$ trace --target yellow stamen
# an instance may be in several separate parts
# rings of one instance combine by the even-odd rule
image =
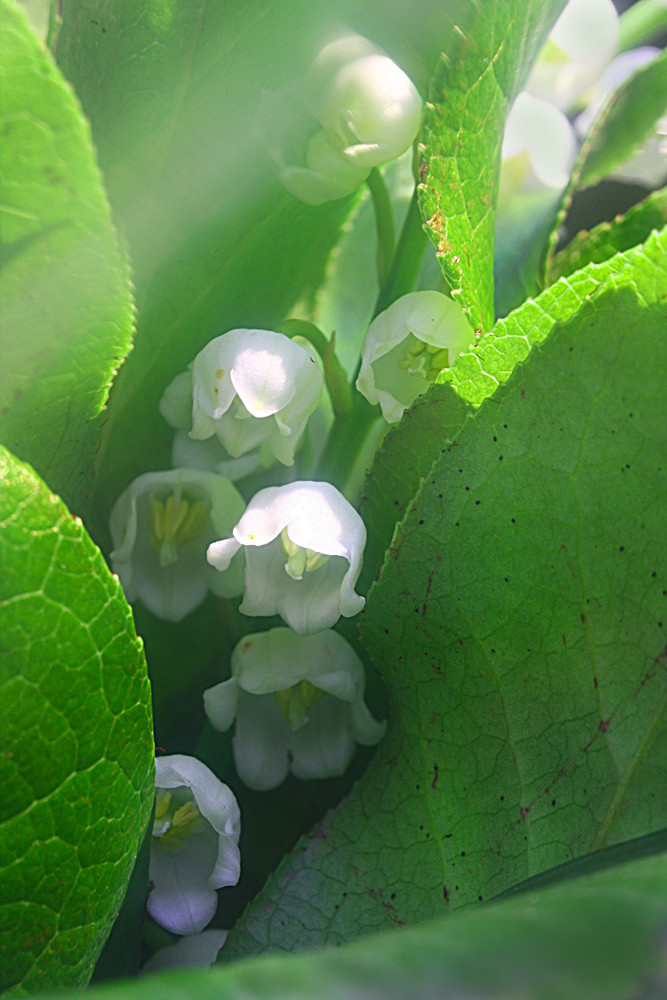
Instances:
[[[447,348],[441,348],[421,341],[411,332],[404,345],[398,364],[399,368],[411,374],[419,376],[429,381],[433,381],[444,367],[449,367],[449,353]]]
[[[199,537],[204,529],[208,508],[207,502],[203,500],[186,500],[179,491],[168,495],[164,501],[152,499],[149,517],[149,527],[151,544],[159,553],[161,565],[166,566],[176,561],[178,557],[178,550],[182,545]]]
[[[274,697],[285,719],[293,731],[302,727],[307,721],[307,711],[321,699],[326,693],[304,678],[292,687],[274,692]]]
[[[156,796],[156,808],[153,835],[163,850],[179,850],[183,845],[183,841],[204,827],[198,810],[191,799],[178,806],[172,803],[171,793],[160,789]]]
[[[307,548],[303,548],[296,544],[288,535],[287,528],[283,528],[280,535],[281,547],[286,558],[285,571],[291,578],[298,581],[302,579],[304,572],[314,572],[328,561],[329,556]]]

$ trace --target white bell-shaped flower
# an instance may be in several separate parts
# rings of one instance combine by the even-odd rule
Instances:
[[[386,724],[375,720],[364,703],[364,668],[354,649],[338,634],[329,630],[301,637],[288,628],[276,628],[269,631],[244,637],[232,653],[230,679],[204,692],[204,709],[213,727],[224,732],[236,720],[233,747],[236,768],[244,783],[255,790],[269,790],[279,785],[290,771],[303,780],[342,775],[352,759],[356,743],[374,746],[384,735]]]
[[[295,632],[303,635],[329,628],[342,616],[350,617],[360,612],[365,599],[354,591],[354,586],[360,573],[366,538],[365,526],[358,513],[336,488],[325,482],[300,481],[283,486],[263,489],[255,495],[233,530],[233,536],[215,542],[209,546],[207,556],[209,564],[226,573],[235,554],[243,547],[246,553],[245,587],[240,612],[252,616],[268,616],[278,613]]]
[[[209,590],[221,597],[239,596],[243,589],[243,564],[238,558],[224,574],[216,573],[206,562],[206,550],[211,541],[230,530],[245,507],[244,500],[229,480],[215,474],[193,469],[174,469],[141,475],[120,495],[111,512],[110,529],[114,548],[111,554],[112,569],[118,575],[128,601],[140,600],[155,616],[168,621],[179,621],[203,602]]]
[[[421,97],[408,76],[386,55],[378,51],[362,55],[342,65],[335,73],[324,93],[316,113],[330,145],[340,150],[351,163],[368,168],[380,165],[396,158],[408,149],[415,139],[420,125],[422,105]]]
[[[554,104],[563,111],[580,105],[615,53],[619,32],[618,15],[612,0],[569,0],[550,34],[531,71],[526,88],[532,94]]]
[[[240,830],[240,813],[234,794],[199,760],[182,754],[156,758],[156,808],[150,848],[149,874],[151,885],[147,903],[148,912],[157,923],[176,934],[195,934],[203,930],[216,913],[218,900],[216,889],[237,884],[240,873],[240,857],[238,845]]]
[[[380,404],[384,418],[390,423],[400,420],[405,410],[420,394],[424,393],[443,368],[450,367],[457,356],[474,341],[474,333],[461,307],[447,296],[435,291],[420,291],[404,295],[373,320],[366,334],[363,347],[360,371],[356,384],[357,388],[371,404]]]
[[[555,106],[524,91],[516,98],[506,122],[502,151],[502,166],[500,178],[500,189],[502,197],[544,186],[560,190],[568,183],[577,152],[577,142],[575,132],[565,115]]]
[[[235,459],[259,447],[266,465],[275,459],[286,465],[293,464],[295,451],[308,420],[320,401],[323,384],[323,377],[313,350],[291,340],[283,334],[265,330],[235,329],[213,339],[195,358],[192,371],[193,404],[191,437],[196,440],[205,440],[216,434],[229,454]]]

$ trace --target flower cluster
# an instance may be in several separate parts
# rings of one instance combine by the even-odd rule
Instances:
[[[278,786],[291,770],[299,778],[317,779],[344,773],[358,743],[372,745],[381,739],[386,725],[375,720],[364,704],[364,667],[350,644],[331,629],[341,617],[357,615],[365,601],[356,591],[367,534],[361,517],[340,492],[327,482],[301,481],[259,489],[247,504],[234,483],[276,461],[291,466],[308,420],[319,403],[324,380],[312,347],[270,330],[231,330],[208,343],[164,391],[159,410],[177,432],[173,451],[185,460],[174,469],[141,474],[120,496],[111,511],[112,563],[130,601],[140,601],[159,618],[176,623],[200,605],[210,590],[219,597],[242,597],[240,611],[247,616],[281,616],[286,626],[244,637],[233,652],[230,678],[204,693],[204,708],[216,730],[236,725],[232,744],[237,773],[249,787],[263,791]],[[191,942],[156,959],[157,965],[187,961],[207,963],[222,944],[219,934],[198,938],[215,913],[218,888],[235,884],[239,876],[239,812],[233,795],[201,761],[177,755],[157,758],[155,819],[152,834],[148,912],[171,933],[193,936]],[[190,443],[208,450],[192,454]]]
[[[386,54],[359,35],[348,34],[331,42],[323,48],[304,78],[279,93],[265,94],[259,116],[263,141],[269,135],[268,149],[284,186],[299,200],[314,205],[349,195],[363,183],[371,169],[396,158],[408,149],[415,139],[421,119],[421,98],[407,75]]]

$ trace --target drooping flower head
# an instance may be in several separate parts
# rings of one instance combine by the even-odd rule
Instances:
[[[422,104],[420,96],[409,77],[386,54],[366,44],[360,45],[354,36],[347,36],[328,46],[311,73],[311,79],[335,69],[315,106],[315,113],[332,148],[339,149],[351,163],[368,168],[380,165],[396,158],[408,149],[416,137],[420,124]],[[344,59],[347,53],[354,54],[352,58]]]
[[[111,512],[110,527],[114,548],[111,554],[112,569],[119,577],[127,599],[131,603],[138,599],[156,616],[166,621],[179,621],[203,602],[209,590],[221,597],[237,596],[243,590],[243,565],[238,559],[224,574],[217,573],[206,563],[205,552],[211,541],[230,530],[244,508],[244,501],[230,481],[218,475],[193,469],[175,469],[162,472],[147,473],[135,479],[117,500]]]
[[[363,183],[371,168],[395,159],[408,149],[416,137],[421,119],[421,97],[407,75],[383,52],[362,36],[347,33],[324,46],[304,77],[282,91],[263,95],[258,116],[259,132],[284,186],[299,200],[314,205],[349,195]]]
[[[147,903],[148,913],[163,927],[175,934],[194,934],[202,931],[214,916],[218,904],[217,889],[236,884],[240,874],[240,856],[238,846],[240,831],[240,814],[234,794],[200,760],[184,755],[173,755],[156,758],[156,807],[150,851],[150,890]]]
[[[231,659],[232,678],[204,692],[205,711],[214,728],[224,732],[236,720],[233,749],[237,771],[246,785],[257,790],[268,790],[281,784],[290,769],[298,778],[308,779],[332,777],[343,774],[352,759],[356,743],[375,745],[385,732],[385,724],[375,721],[364,703],[364,668],[353,648],[337,633],[328,630],[300,637],[288,628],[276,628],[269,631],[244,637],[235,648]]]
[[[264,330],[236,329],[215,338],[195,357],[191,374],[192,412],[190,436],[196,440],[206,440],[216,434],[230,456],[237,458],[259,447],[266,465],[276,459],[286,465],[293,464],[295,451],[308,420],[320,401],[324,381],[313,351],[282,334]],[[184,395],[188,392],[187,372],[176,378],[167,389],[161,402],[161,411],[173,426],[183,427]]]
[[[360,516],[336,488],[325,482],[300,481],[283,486],[263,489],[254,496],[243,515],[233,529],[233,536],[215,542],[209,546],[207,556],[209,563],[225,573],[237,551],[244,547],[246,554],[245,590],[240,610],[250,616],[280,614],[286,624],[302,635],[330,628],[341,615],[348,617],[355,615],[362,609],[365,600],[353,590],[361,569],[366,531]]]
[[[474,338],[474,333],[459,305],[441,293],[433,291],[420,291],[404,295],[373,320],[365,336],[360,371],[356,386],[370,403],[380,404],[384,418],[391,423],[399,420],[408,406],[427,389],[443,368],[450,367],[457,356],[470,345]]]

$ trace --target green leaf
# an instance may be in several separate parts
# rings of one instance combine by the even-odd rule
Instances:
[[[0,691],[3,743],[0,768],[3,792],[0,809],[0,922],[1,986],[16,995],[49,987],[86,984],[122,901],[151,810],[154,763],[149,690],[141,644],[134,632],[131,614],[119,586],[80,523],[32,472],[3,449],[0,453],[0,564]]]
[[[498,0],[492,5],[476,5],[474,23],[465,31],[456,29],[451,50],[444,54],[431,82],[422,135],[420,206],[427,230],[453,295],[468,312],[474,328],[483,333],[491,329],[494,318],[493,261],[495,207],[504,126],[509,108],[548,32],[564,5],[563,0],[531,1],[518,4],[511,0]]]
[[[531,354],[462,427],[452,444],[437,458],[398,529],[361,623],[362,641],[390,691],[390,728],[373,762],[346,802],[284,864],[229,939],[229,957],[266,947],[283,949],[346,940],[374,928],[409,922],[493,896],[522,879],[587,851],[667,825],[663,775],[667,762],[667,674],[664,669],[667,628],[667,533],[663,514],[667,500],[667,399],[662,388],[667,352],[664,298],[667,280],[663,269],[646,284],[658,304],[650,305],[631,284],[599,292]]]
[[[417,399],[400,424],[390,427],[374,458],[373,465],[366,478],[360,512],[368,530],[368,536],[360,585],[361,591],[366,591],[380,570],[397,523],[402,517],[422,478],[427,475],[435,455],[453,439],[463,423],[466,415],[472,408],[454,392],[451,386],[437,385],[427,394]]]
[[[590,231],[581,232],[561,251],[550,260],[546,283],[552,284],[561,277],[567,276],[591,263],[602,263],[617,253],[624,252],[645,241],[654,229],[662,229],[667,223],[667,187],[654,192],[623,215],[610,222],[603,222]]]
[[[11,0],[0,0],[0,76],[3,103],[1,157],[3,185],[0,300],[3,328],[0,346],[3,362],[0,377],[0,439],[47,478],[53,487],[82,509],[88,488],[94,440],[90,422],[104,407],[111,378],[131,344],[132,306],[127,266],[117,244],[89,132],[76,99],[51,58],[29,28],[26,16]]]
[[[664,936],[667,925],[667,861],[663,853],[517,897],[401,930],[374,935],[339,949],[323,949],[313,954],[269,956],[206,971],[184,970],[90,992],[92,1000],[129,1000],[158,994],[174,1000],[196,997],[202,1000],[299,1000],[352,998],[359,1000],[410,1000],[416,996],[441,1000],[508,1000],[598,1000],[602,997],[656,997],[664,995]],[[74,1000],[70,993],[62,1000]]]
[[[57,60],[75,87],[90,118],[117,219],[131,250],[139,313],[136,347],[115,385],[98,462],[99,515],[104,520],[110,503],[131,478],[146,470],[147,454],[154,469],[168,465],[172,433],[156,410],[165,386],[210,339],[233,327],[273,327],[316,288],[352,203],[349,198],[313,208],[297,201],[283,189],[268,154],[266,130],[260,127],[257,110],[264,91],[276,92],[299,77],[339,22],[383,45],[418,83],[428,78],[439,40],[452,30],[447,8],[440,0],[419,3],[419,25],[414,20],[415,3],[394,5],[389,14],[368,0],[276,3],[272,0],[255,0],[249,8],[197,0],[186,4],[142,3],[139,12],[135,0],[65,0],[57,48]]]
[[[481,405],[512,372],[518,362],[526,359],[533,345],[544,339],[557,323],[571,319],[580,308],[583,301],[606,285],[617,287],[628,285],[639,288],[648,301],[656,301],[655,282],[664,281],[663,269],[667,246],[667,230],[649,237],[645,245],[597,264],[591,264],[570,277],[559,281],[534,300],[530,300],[496,325],[471,351],[460,356],[453,367],[441,376],[443,384],[434,386],[418,400],[398,426],[389,429],[365,483],[362,512],[369,534],[361,587],[368,587],[379,570],[397,523],[402,517],[422,478],[426,476],[432,463],[461,427],[468,412]],[[628,214],[626,226],[619,220],[618,240],[630,239],[645,225],[650,230],[653,220],[659,221],[660,205],[647,198],[645,222],[640,219],[638,206],[636,221]]]
[[[665,283],[665,262],[667,251],[667,228],[651,235],[645,243],[624,253],[620,253],[600,264],[591,264],[552,285],[534,300],[529,300],[505,318],[498,321],[492,332],[481,340],[473,350],[457,358],[455,365],[441,376],[443,382],[452,385],[463,399],[476,407],[492,396],[498,386],[508,378],[519,362],[527,358],[532,348],[546,337],[558,323],[566,322],[576,315],[586,300],[597,295],[605,288],[635,287],[647,302],[658,302]]]
[[[607,176],[636,152],[654,130],[657,121],[667,110],[667,52],[663,52],[650,63],[640,69],[610,97],[594,124],[582,148],[574,172],[577,190],[592,186]]]
[[[655,128],[656,122],[667,109],[667,51],[662,54],[634,74],[608,98],[595,120],[580,150],[552,226],[551,236],[545,248],[545,261],[541,270],[549,272],[562,225],[576,192],[596,184],[624,163],[642,144]]]

